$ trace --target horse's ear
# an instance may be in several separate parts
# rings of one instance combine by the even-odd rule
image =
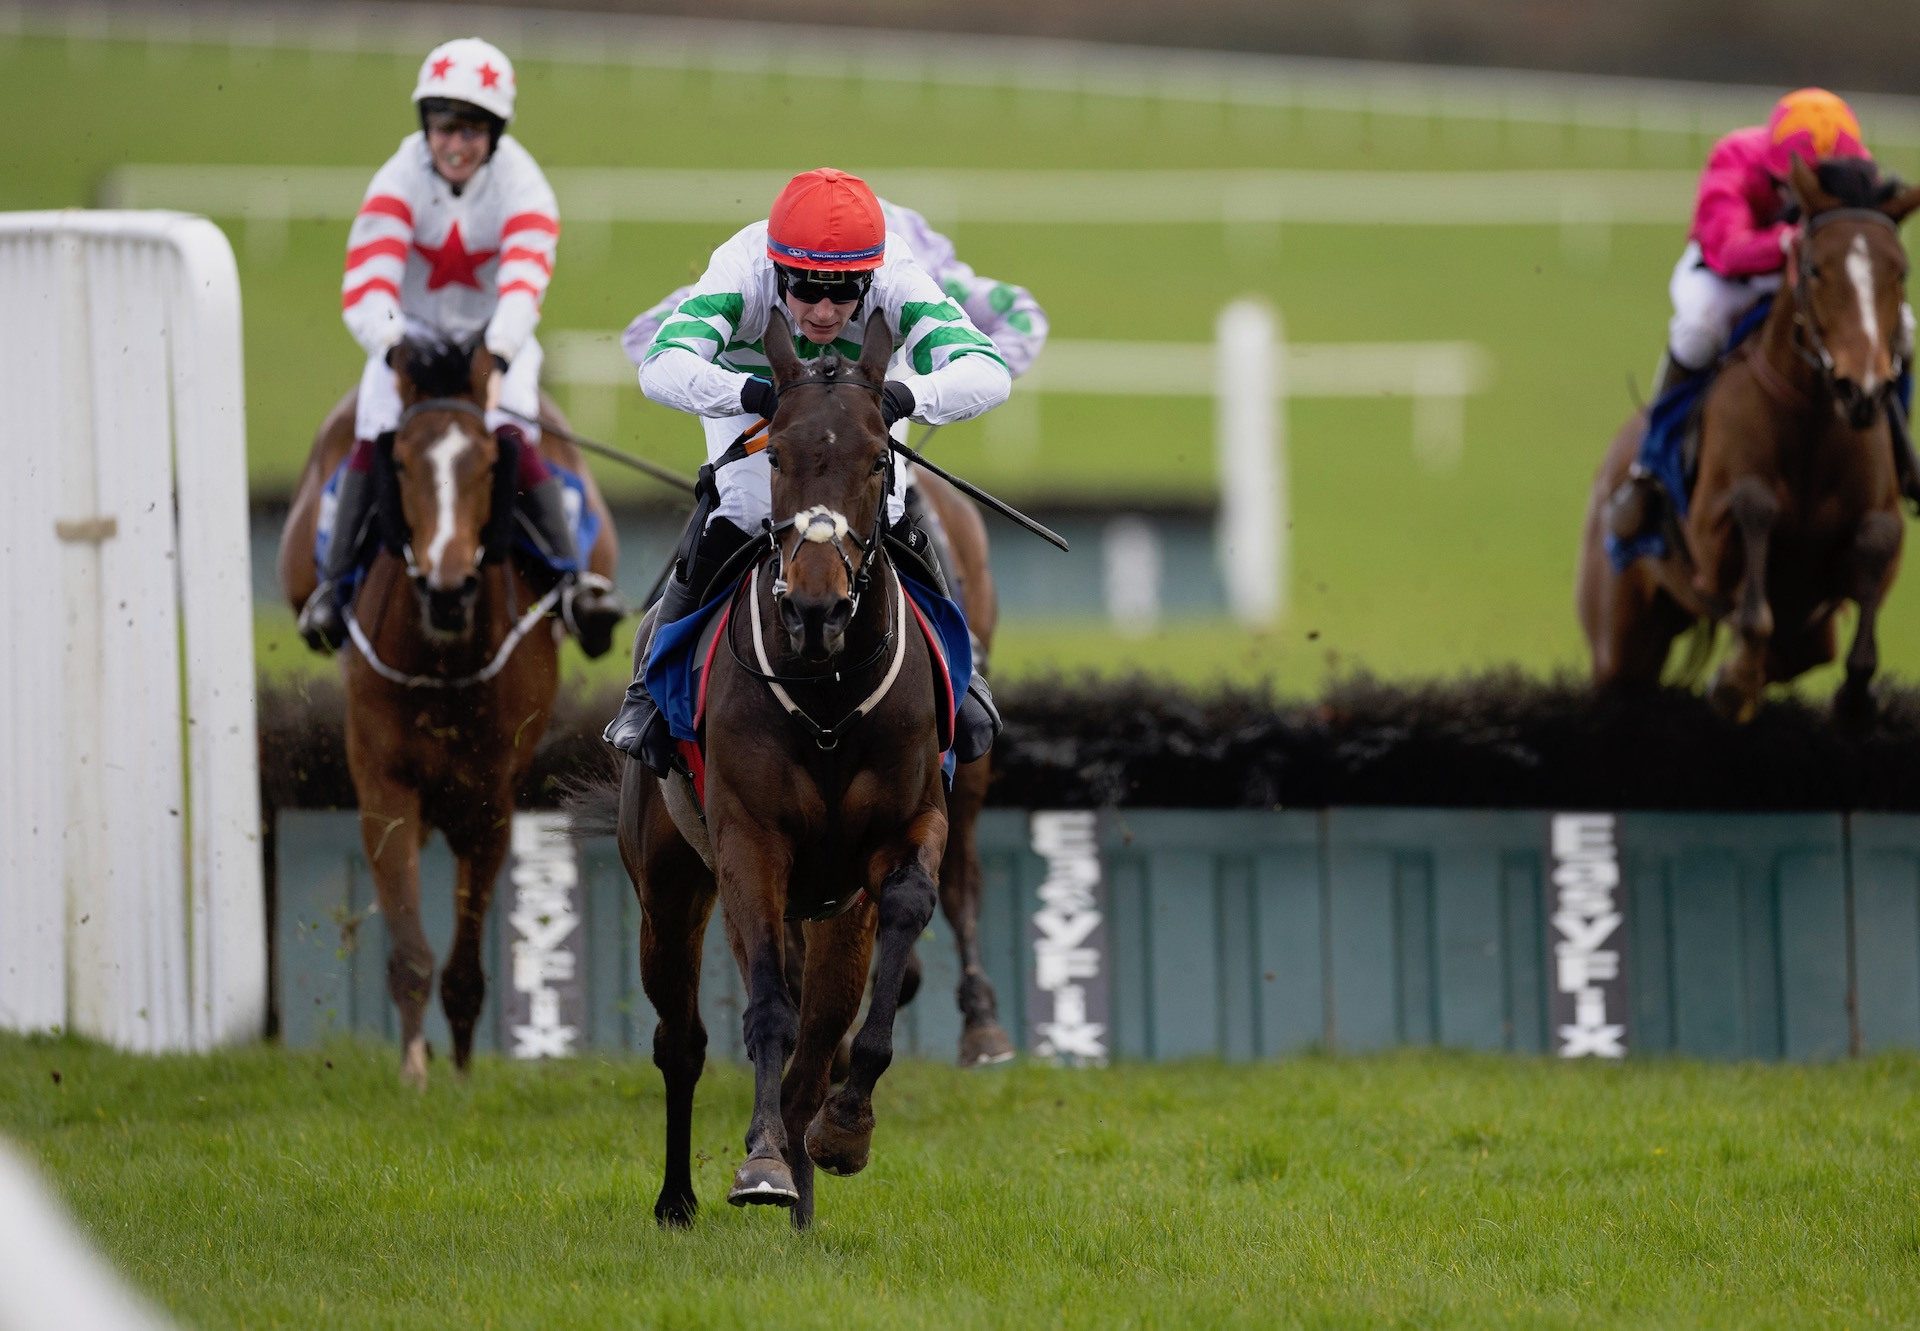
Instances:
[[[1882,210],[1898,225],[1917,209],[1920,209],[1920,185],[1913,185],[1902,189],[1881,205]]]
[[[776,389],[802,377],[803,371],[784,310],[776,308],[769,315],[763,341]]]
[[[1823,188],[1815,171],[1801,155],[1794,154],[1790,169],[1788,183],[1794,197],[1799,204],[1803,219],[1810,219],[1815,215],[1841,206],[1840,200]]]
[[[487,399],[489,381],[494,369],[493,358],[482,339],[474,345],[469,355],[469,390],[474,399],[484,403]]]
[[[403,406],[410,406],[425,395],[416,381],[414,368],[420,352],[411,338],[404,338],[388,349],[385,359],[394,376],[396,389]]]
[[[868,318],[863,339],[862,352],[857,369],[861,376],[869,382],[877,385],[884,382],[886,367],[893,353],[893,340],[883,309],[875,309]]]

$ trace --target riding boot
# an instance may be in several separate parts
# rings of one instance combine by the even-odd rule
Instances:
[[[975,761],[989,751],[1003,724],[986,677],[976,670],[973,674],[959,708],[955,724],[954,750],[957,760],[962,763]]]
[[[513,432],[521,448],[521,479],[531,482],[517,495],[516,506],[523,530],[550,566],[560,571],[560,619],[590,659],[609,651],[616,626],[629,612],[623,600],[605,577],[584,569],[566,515],[564,482],[543,464],[536,468],[523,465],[535,446],[526,442],[516,426],[503,426],[500,433]]]
[[[1609,531],[1621,543],[1631,542],[1653,530],[1663,516],[1671,497],[1666,495],[1659,475],[1661,459],[1658,455],[1661,444],[1650,425],[1642,440],[1639,453],[1626,478],[1615,490],[1609,500],[1607,518]],[[1650,404],[1650,414],[1668,395],[1705,372],[1688,369],[1669,352],[1663,359],[1660,372]]]
[[[939,547],[926,530],[917,525],[910,509],[904,517],[886,529],[886,543],[897,565],[907,576],[932,588],[943,597],[951,598],[950,584],[939,556]]]
[[[337,650],[347,638],[343,589],[356,568],[374,523],[377,491],[372,466],[374,449],[392,436],[388,434],[377,441],[357,440],[337,485],[330,541],[320,568],[321,580],[307,599],[297,619],[297,631],[310,648],[325,655]]]
[[[927,503],[919,485],[909,484],[904,495],[904,520],[925,535],[931,562],[936,563],[943,593],[956,600],[963,599],[963,584],[952,556],[951,545],[937,512]]]
[[[645,676],[659,628],[684,617],[702,605],[711,588],[710,583],[736,553],[755,539],[723,516],[709,521],[691,555],[676,566],[675,575],[669,578],[651,620],[650,636],[638,670],[627,688],[620,710],[603,732],[604,741],[635,758],[661,778],[668,775],[676,749],[668,725],[646,688]],[[696,522],[705,516],[705,509],[695,511]]]
[[[1916,513],[1920,515],[1920,457],[1916,457],[1912,440],[1908,414],[1911,395],[1911,381],[1910,374],[1887,395],[1885,406],[1900,493]]]

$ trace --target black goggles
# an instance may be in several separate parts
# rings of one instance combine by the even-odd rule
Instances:
[[[778,264],[776,268],[783,293],[809,305],[825,300],[840,303],[856,302],[864,298],[871,286],[872,274],[865,271],[824,273],[816,271],[792,269]]]

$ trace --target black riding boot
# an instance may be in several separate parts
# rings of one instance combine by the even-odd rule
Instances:
[[[1606,517],[1609,531],[1619,542],[1630,542],[1651,531],[1664,516],[1669,499],[1649,462],[1645,440],[1625,480],[1611,494]],[[1692,370],[1681,364],[1669,352],[1662,360],[1660,372],[1649,406],[1658,403],[1679,386],[1705,372]]]
[[[657,776],[664,777],[671,768],[675,743],[663,716],[645,686],[645,668],[652,655],[652,636],[661,626],[682,618],[700,606],[711,589],[709,583],[738,551],[755,539],[725,518],[714,518],[704,529],[690,557],[682,561],[666,584],[650,622],[648,643],[641,656],[641,665],[627,689],[619,712],[603,731],[603,740],[640,761]],[[704,517],[705,509],[696,511],[695,520]]]
[[[958,710],[955,726],[954,751],[959,762],[973,762],[989,751],[1003,724],[985,675],[976,669]]]
[[[1894,455],[1896,474],[1900,492],[1915,512],[1920,514],[1920,458],[1916,455],[1900,389],[1898,385],[1886,396],[1885,409]]]
[[[957,600],[963,596],[963,583],[953,559],[949,540],[936,511],[927,503],[919,486],[911,483],[904,493],[904,523],[895,525],[894,532],[917,554],[921,554],[921,563],[934,565],[934,578],[923,579],[936,586],[945,595]]]
[[[560,618],[589,658],[597,658],[610,648],[615,628],[629,612],[624,602],[607,578],[586,570],[566,519],[563,481],[553,474],[517,497],[517,507],[523,529],[554,567],[572,568],[561,574]]]
[[[915,502],[918,492],[916,487],[908,489],[906,516],[887,531],[889,547],[910,576],[935,588],[943,595],[953,597],[958,581],[947,542],[936,521],[926,523],[931,532],[918,524],[931,512]],[[976,666],[966,693],[961,697],[955,724],[954,751],[959,762],[971,762],[985,755],[1003,726],[984,672],[985,663],[975,637]]]
[[[376,488],[372,468],[355,470],[351,466],[342,473],[336,496],[331,540],[321,568],[321,580],[304,605],[297,619],[297,631],[311,649],[328,655],[340,647],[348,637],[340,591],[355,568],[371,532],[375,511]]]

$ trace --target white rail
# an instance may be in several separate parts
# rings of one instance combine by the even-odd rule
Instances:
[[[0,691],[0,758],[9,777],[0,815],[0,1027],[72,1030],[133,1050],[196,1049],[261,1033],[266,993],[238,280],[230,247],[212,223],[183,215],[75,212],[0,214],[0,362],[8,369],[15,435],[11,481],[0,489],[0,524],[10,549],[9,575],[0,580],[6,687]]]

